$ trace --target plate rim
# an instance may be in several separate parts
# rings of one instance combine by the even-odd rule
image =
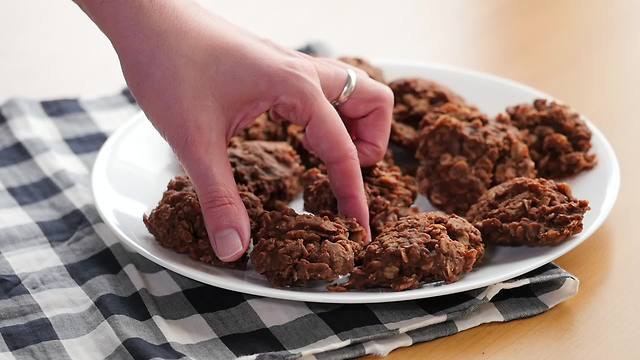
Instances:
[[[586,231],[581,234],[582,240],[557,252],[545,256],[528,266],[466,285],[457,286],[453,283],[443,287],[425,287],[401,292],[381,291],[364,291],[335,293],[327,292],[308,292],[286,288],[265,287],[241,282],[218,281],[208,273],[193,269],[184,272],[180,264],[175,264],[153,254],[140,244],[126,235],[124,231],[114,224],[104,208],[105,202],[101,201],[100,184],[104,181],[101,175],[106,174],[106,161],[115,143],[125,136],[128,130],[140,122],[141,118],[147,121],[144,112],[140,111],[115,130],[108,138],[99,150],[91,170],[91,187],[96,209],[103,222],[108,228],[124,245],[128,246],[147,259],[165,268],[184,276],[208,285],[247,294],[287,300],[323,303],[380,303],[420,299],[462,292],[480,288],[511,279],[547,264],[564,255],[584,242],[598,230],[611,213],[619,194],[621,180],[619,161],[611,144],[604,134],[586,116],[582,116],[591,131],[603,140],[603,150],[612,160],[612,177],[608,187],[602,190],[606,192],[599,216],[593,221],[593,225]],[[556,99],[550,95],[522,83],[495,75],[478,71],[445,64],[408,60],[380,59],[372,62],[377,65],[418,67],[440,70],[483,78],[527,91],[542,97]]]

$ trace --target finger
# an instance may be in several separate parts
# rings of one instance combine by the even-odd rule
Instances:
[[[338,98],[344,87],[347,78],[347,74],[345,69],[349,68],[355,71],[359,81],[365,81],[362,79],[370,79],[367,74],[361,69],[332,58],[313,58],[312,60],[317,70],[323,92],[326,98],[332,101]]]
[[[371,79],[362,70],[358,69],[358,77],[355,90],[349,100],[339,106],[338,110],[349,131],[358,151],[359,160],[363,166],[372,165],[382,159],[387,149],[391,125],[393,102],[393,94],[388,86]],[[332,59],[319,59],[316,64],[325,96],[330,99],[336,98],[342,90],[346,80],[346,73],[344,68],[351,66]]]
[[[221,141],[204,144],[196,144],[179,156],[196,189],[210,241],[215,252],[219,259],[226,262],[237,260],[245,253],[249,245],[250,237],[250,223],[246,210],[237,190],[227,152],[226,141]]]
[[[388,87],[374,80],[366,79],[355,90],[351,99],[340,106],[339,111],[356,145],[361,165],[366,166],[372,165],[382,159],[388,147],[392,117],[393,95]]]
[[[321,158],[326,166],[332,190],[338,202],[340,212],[347,216],[356,218],[366,229],[369,235],[369,214],[357,150],[336,111],[326,100],[322,99],[315,112],[317,115],[311,118],[305,130],[305,140],[311,150]]]
[[[338,201],[339,210],[343,215],[355,218],[370,234],[369,225],[369,215],[361,171],[356,148],[337,112],[325,98],[320,88],[309,87],[295,90],[296,99],[283,104],[276,105],[277,112],[286,116],[305,127],[305,144],[309,150],[321,158],[326,166],[332,190]]]

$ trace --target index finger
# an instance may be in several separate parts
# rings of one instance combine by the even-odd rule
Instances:
[[[320,88],[298,92],[298,100],[288,106],[282,104],[277,112],[286,112],[293,121],[305,127],[305,137],[304,141],[309,150],[322,159],[326,166],[332,190],[337,200],[340,213],[346,216],[355,218],[367,231],[367,238],[370,239],[369,214],[362,175],[357,150],[343,122],[335,109],[324,96]],[[282,109],[282,107],[289,107],[289,109]]]
[[[317,102],[321,103],[308,121],[305,131],[305,140],[311,150],[321,158],[325,164],[333,193],[338,201],[338,206],[341,213],[347,216],[356,218],[361,225],[367,229],[368,238],[370,239],[369,214],[357,149],[336,110],[323,97]]]
[[[361,165],[366,166],[372,165],[382,159],[387,149],[390,132],[393,104],[393,94],[390,88],[384,84],[372,79],[363,71],[334,59],[318,59],[316,62],[325,95],[329,98],[338,94],[344,85],[345,77],[344,68],[349,67],[357,71],[358,75],[357,85],[349,100],[339,106],[338,110],[357,148]]]

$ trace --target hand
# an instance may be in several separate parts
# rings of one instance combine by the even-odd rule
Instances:
[[[137,101],[157,129],[171,146],[193,181],[198,193],[210,239],[217,256],[224,261],[237,260],[248,248],[250,237],[248,216],[237,191],[226,150],[229,139],[237,132],[248,125],[260,114],[269,110],[282,117],[305,127],[305,146],[320,157],[326,164],[333,190],[343,214],[355,218],[368,230],[369,219],[360,166],[371,165],[380,160],[386,151],[390,128],[393,97],[389,88],[369,78],[360,70],[356,88],[351,98],[336,110],[329,102],[338,97],[346,81],[346,65],[334,60],[314,58],[276,45],[247,32],[204,10],[194,3],[176,0],[159,2],[137,1],[117,1],[107,2],[88,0],[80,4],[111,40],[118,54],[126,80]]]

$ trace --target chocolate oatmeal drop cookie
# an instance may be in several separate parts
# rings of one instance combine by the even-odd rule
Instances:
[[[433,81],[420,78],[406,78],[392,81],[389,85],[393,92],[395,97],[393,113],[394,120],[408,125],[417,129],[424,116],[438,107],[450,102],[460,103],[464,104],[464,100],[458,95],[446,87]]]
[[[282,141],[287,141],[287,130],[288,124],[286,121],[272,120],[268,113],[263,113],[252,123],[239,134],[238,136],[244,140]]]
[[[468,121],[463,121],[450,115],[442,115],[431,125],[424,128],[420,136],[420,144],[416,154],[420,162],[417,173],[418,187],[419,191],[426,196],[434,206],[448,213],[465,214],[469,207],[490,187],[515,177],[532,177],[536,176],[534,163],[529,156],[528,148],[521,139],[517,130],[511,126],[491,121],[481,117]]]
[[[418,288],[422,282],[442,280],[449,283],[457,281],[463,273],[469,272],[484,253],[484,247],[479,231],[463,218],[455,215],[447,215],[436,211],[408,216],[388,225],[365,249],[362,265],[354,269],[345,287],[359,289],[375,287],[389,287],[396,291]]]
[[[371,229],[374,235],[382,229],[386,223],[396,220],[401,217],[415,213],[415,209],[411,207],[417,195],[417,189],[413,177],[403,175],[398,167],[382,161],[372,167],[362,168],[362,172],[369,208]],[[304,191],[303,195],[305,210],[315,213],[326,211],[334,214],[338,212],[336,199],[331,190],[328,177],[325,172],[317,168],[309,169],[303,176]]]
[[[248,260],[246,256],[232,263],[223,262],[217,258],[209,241],[197,195],[190,179],[186,176],[178,176],[170,181],[157,207],[148,215],[143,215],[143,220],[148,230],[162,246],[169,248],[179,253],[185,253],[195,260],[218,266],[238,268],[243,268]],[[240,195],[249,215],[252,235],[255,237],[258,225],[258,221],[263,212],[262,203],[254,194],[240,190]]]
[[[578,113],[566,106],[553,101],[538,99],[531,104],[523,104],[507,108],[506,112],[498,115],[498,121],[512,124],[521,130],[524,138],[529,147],[532,158],[535,162],[539,175],[548,178],[561,178],[574,175],[584,170],[593,168],[597,161],[595,154],[590,154],[591,142],[591,132]]]
[[[265,212],[261,220],[262,226],[257,237],[260,239],[251,253],[251,261],[257,272],[264,274],[272,284],[278,286],[302,286],[313,280],[334,281],[338,276],[350,273],[354,266],[356,254],[362,250],[364,240],[366,235],[364,229],[353,219],[330,216],[300,215],[288,207],[279,211]]]
[[[228,149],[229,157],[236,183],[261,199],[265,208],[273,209],[278,201],[289,202],[301,191],[300,178],[304,170],[300,163],[300,159],[297,153],[288,143],[282,142],[260,141],[232,141]]]
[[[515,178],[492,188],[479,199],[469,210],[466,217],[471,222],[481,231],[485,242],[501,245],[522,245],[535,246],[556,245],[566,240],[571,236],[582,231],[583,227],[582,220],[585,212],[589,210],[588,201],[584,200],[579,200],[573,197],[569,185],[540,178],[533,179],[527,178]]]
[[[337,59],[343,62],[352,66],[360,69],[367,73],[368,76],[372,79],[380,82],[385,83],[383,73],[381,69],[374,66],[366,60],[362,58],[356,57],[345,57],[347,56]]]
[[[390,138],[390,143],[395,145],[404,149],[411,150],[415,151],[418,145],[418,130],[410,125],[396,121],[392,121],[391,125]]]
[[[468,122],[478,121],[485,124],[489,122],[488,117],[476,108],[467,104],[458,102],[449,102],[437,107],[435,107],[425,115],[420,123],[419,128],[421,129],[434,124],[442,115],[448,115],[461,121]]]
[[[299,155],[302,163],[304,167],[308,169],[319,166],[323,164],[322,160],[316,155],[305,148],[303,144],[303,140],[305,135],[304,129],[302,126],[295,124],[290,124],[287,128],[287,141],[296,151]]]
[[[448,115],[462,121],[470,122],[476,120],[480,121],[484,123],[488,122],[487,116],[480,112],[474,107],[469,106],[462,103],[451,102],[440,106],[435,107],[425,114],[419,124],[418,130],[434,124],[441,115]],[[401,122],[393,121],[392,123],[390,140],[393,143],[404,148],[415,150],[419,143],[419,132],[416,128]]]
[[[460,113],[464,111],[478,111],[464,103],[463,99],[445,87],[429,80],[417,78],[395,80],[390,85],[395,95],[395,101],[390,136],[390,145],[394,153],[396,163],[406,174],[415,175],[417,162],[415,158],[415,153],[418,146],[420,129],[442,114],[455,112]]]

